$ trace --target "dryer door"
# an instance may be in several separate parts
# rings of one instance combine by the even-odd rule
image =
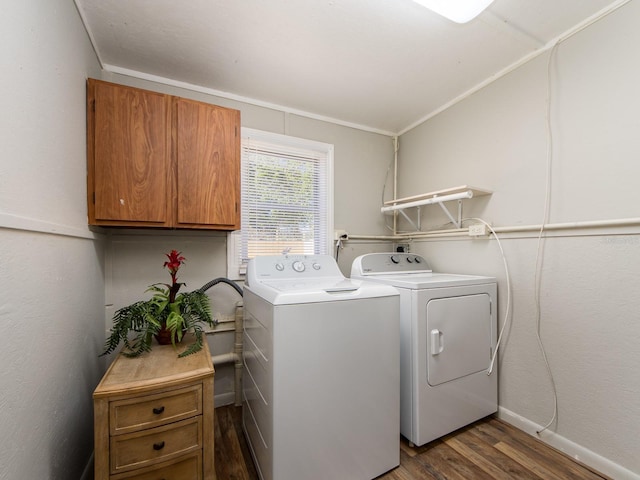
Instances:
[[[454,297],[438,298],[429,300],[426,307],[427,323],[427,378],[429,385],[434,386],[487,369],[489,365],[491,352],[491,303],[489,294],[476,294]]]

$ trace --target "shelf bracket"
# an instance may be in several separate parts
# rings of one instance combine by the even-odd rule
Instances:
[[[462,216],[462,200],[458,198],[458,216],[457,220],[452,216],[448,209],[442,202],[438,202],[438,203],[444,212],[457,229],[461,228]]]
[[[413,226],[413,228],[417,231],[421,231],[421,221],[420,208],[418,205],[417,210],[417,220],[418,224],[416,226],[416,224],[402,209],[397,211]]]

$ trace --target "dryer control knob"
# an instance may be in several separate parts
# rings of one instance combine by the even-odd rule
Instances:
[[[281,263],[276,263],[275,266],[276,270],[281,271],[285,270],[284,269],[284,265]]]
[[[398,264],[400,261],[398,257],[394,255],[393,254],[390,258],[391,260],[394,264]]]
[[[303,262],[299,261],[295,261],[292,265],[293,270],[297,272],[302,272],[305,270],[305,266]]]
[[[319,270],[321,269],[321,265],[318,263],[314,262],[312,265],[313,269],[315,270]]]

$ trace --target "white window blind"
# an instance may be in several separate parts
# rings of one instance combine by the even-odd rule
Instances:
[[[241,150],[242,162],[241,222],[240,245],[235,244],[241,274],[248,259],[261,255],[294,254],[326,254],[330,252],[331,234],[333,226],[332,181],[333,145],[248,129],[243,129]]]

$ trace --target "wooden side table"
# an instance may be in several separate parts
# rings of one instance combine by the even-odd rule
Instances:
[[[177,350],[171,345],[164,346],[154,345],[152,351],[135,358],[128,358],[120,354],[111,365],[94,392],[95,480],[152,480],[160,474],[173,478],[184,478],[203,480],[214,480],[214,370],[209,350],[206,343],[201,351],[183,358],[176,357],[193,340],[187,336]]]

